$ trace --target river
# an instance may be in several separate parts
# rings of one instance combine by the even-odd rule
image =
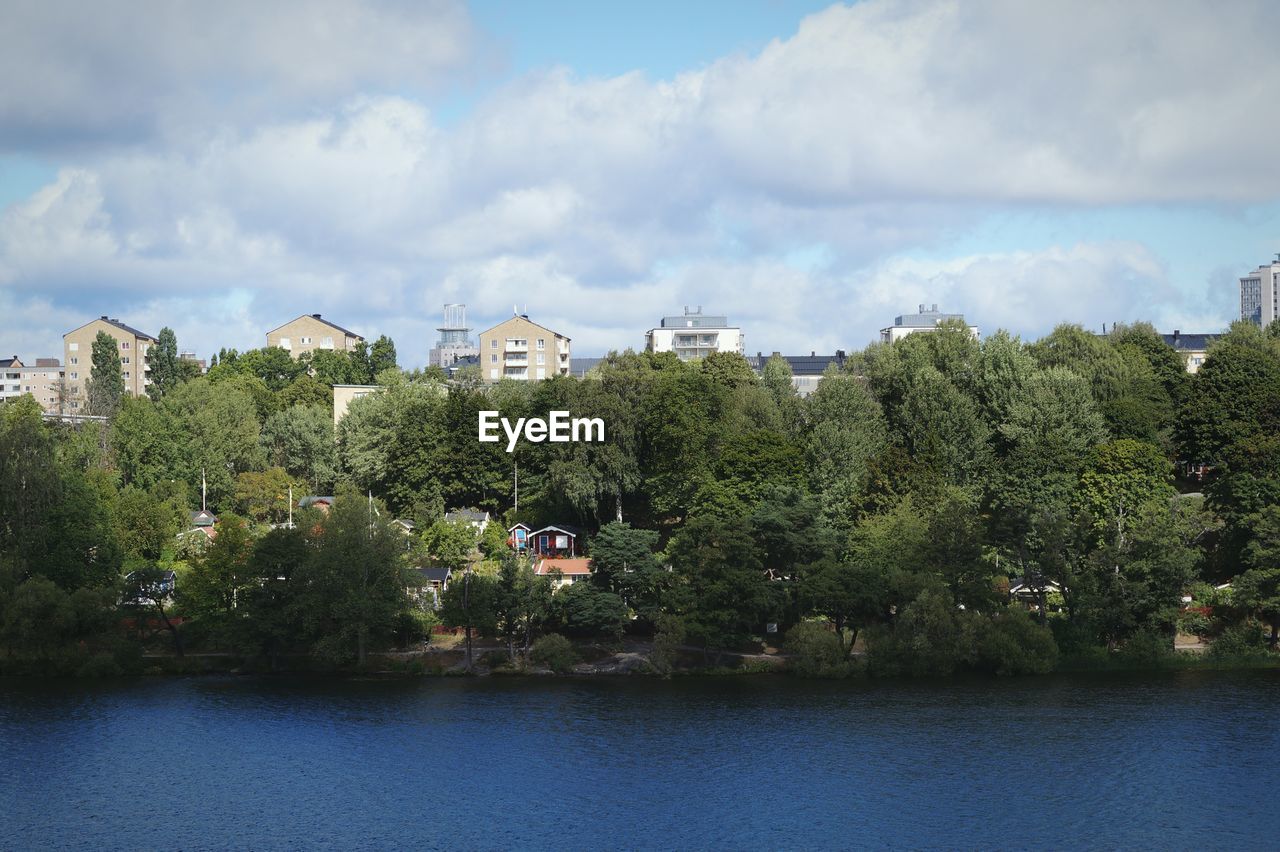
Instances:
[[[550,848],[763,849],[879,847],[1264,849],[1279,845],[1280,671],[1057,675],[1039,678],[832,683],[767,676],[674,679],[437,679],[382,681],[225,677],[97,682],[0,680],[0,846],[6,849]]]

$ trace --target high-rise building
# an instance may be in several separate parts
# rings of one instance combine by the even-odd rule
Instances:
[[[731,326],[726,316],[703,315],[701,305],[693,310],[686,306],[683,315],[662,317],[659,326],[646,332],[646,350],[652,352],[674,352],[680,360],[685,361],[700,359],[718,352],[744,353],[744,336],[740,327]]]
[[[940,312],[936,303],[931,306],[920,304],[918,313],[901,315],[895,318],[895,325],[880,330],[880,340],[884,343],[893,343],[910,334],[935,331],[940,324],[947,321],[957,321],[964,325],[965,321],[963,314],[948,314]],[[979,329],[975,326],[966,326],[975,340],[980,336]]]
[[[481,378],[488,383],[507,378],[521,381],[540,380],[559,375],[570,375],[570,338],[531,321],[523,314],[511,318],[479,334]]]
[[[463,358],[479,355],[479,349],[469,338],[470,329],[466,323],[466,304],[445,304],[444,309],[444,324],[437,329],[440,333],[440,339],[429,353],[429,365],[447,369]]]
[[[1264,327],[1280,317],[1280,253],[1275,262],[1258,266],[1256,270],[1239,279],[1241,318]]]
[[[69,414],[82,414],[87,400],[87,385],[92,369],[92,346],[99,332],[104,332],[115,341],[126,392],[134,397],[143,395],[151,381],[147,357],[150,347],[158,342],[155,337],[124,324],[117,319],[103,316],[64,335],[65,390]]]

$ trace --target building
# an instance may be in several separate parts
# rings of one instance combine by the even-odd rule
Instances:
[[[335,428],[345,415],[351,402],[357,399],[382,390],[382,386],[372,385],[334,385],[332,389],[333,395],[333,416]]]
[[[23,365],[19,357],[15,355],[10,358],[0,359],[0,402],[22,396],[22,373]]]
[[[34,365],[23,365],[20,370],[22,393],[30,393],[42,407],[46,413],[55,414],[66,413],[62,410],[66,401],[64,372],[58,358],[36,358]]]
[[[92,370],[92,345],[99,331],[105,333],[115,341],[126,392],[134,397],[145,394],[150,381],[147,357],[150,347],[158,342],[155,337],[104,315],[63,335],[67,413],[82,413],[87,399],[87,385]]]
[[[838,349],[834,355],[817,355],[813,350],[809,356],[786,356],[776,352],[768,357],[759,352],[754,356],[747,356],[747,361],[757,374],[761,374],[768,361],[775,355],[784,359],[792,371],[792,383],[799,396],[807,396],[814,392],[827,369],[833,366],[842,370],[847,358],[845,351]]]
[[[579,528],[566,524],[550,525],[538,530],[528,533],[528,549],[535,555],[557,559],[577,557],[581,552],[579,541],[583,534]]]
[[[964,325],[965,320],[963,314],[946,314],[939,311],[936,303],[930,307],[920,304],[918,313],[901,315],[896,318],[894,325],[880,330],[880,340],[884,343],[894,343],[912,333],[929,332],[935,331],[940,324],[947,321],[958,321]],[[966,326],[972,336],[976,339],[980,337],[979,329],[975,326]]]
[[[575,357],[570,359],[570,375],[576,378],[585,378],[606,359],[600,357],[580,358]]]
[[[591,577],[590,558],[545,558],[537,560],[534,571],[536,575],[550,577],[554,592],[565,586],[580,582],[589,581]]]
[[[444,309],[444,324],[437,329],[441,334],[436,346],[430,350],[428,365],[447,369],[462,359],[466,359],[479,354],[479,349],[469,337],[470,328],[466,324],[466,304],[445,304]]]
[[[470,524],[478,533],[483,533],[490,520],[490,514],[486,511],[469,509],[458,509],[447,511],[444,516],[445,522],[461,522]]]
[[[296,359],[305,353],[317,350],[326,350],[344,352],[353,352],[359,343],[365,341],[362,336],[322,318],[322,314],[316,313],[301,316],[267,333],[267,346],[285,349]]]
[[[744,337],[741,328],[730,326],[726,316],[703,315],[701,305],[692,311],[686,306],[682,316],[668,316],[661,318],[659,326],[646,332],[646,350],[650,352],[674,352],[680,360],[687,361],[699,359],[718,352],[730,352],[742,354],[744,350]]]
[[[516,315],[480,334],[480,351],[481,379],[487,382],[496,382],[504,378],[522,381],[540,380],[559,375],[568,375],[570,370],[570,338],[531,321],[527,315]]]
[[[1261,265],[1254,271],[1239,279],[1241,318],[1263,327],[1280,317],[1280,253],[1274,262]]]
[[[1192,374],[1196,373],[1207,357],[1207,352],[1210,345],[1222,336],[1218,334],[1183,334],[1178,329],[1171,334],[1161,334],[1162,339],[1177,352],[1183,359],[1187,372]]]

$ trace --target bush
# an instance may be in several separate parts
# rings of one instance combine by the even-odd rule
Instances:
[[[1261,626],[1255,621],[1247,620],[1225,629],[1210,645],[1209,654],[1217,658],[1258,656],[1266,653],[1267,642]]]
[[[539,638],[533,645],[530,651],[530,660],[543,665],[558,673],[568,672],[578,660],[578,656],[571,642],[565,637],[559,634],[552,633]]]
[[[685,643],[686,631],[683,621],[677,616],[669,614],[662,614],[657,617],[655,634],[650,661],[655,670],[662,674],[668,674],[673,670],[678,659],[680,646]]]
[[[1170,661],[1173,657],[1172,643],[1167,635],[1153,631],[1140,631],[1131,636],[1119,650],[1118,659],[1127,665],[1146,667],[1156,667]]]
[[[977,665],[1001,675],[1042,674],[1052,671],[1058,660],[1058,648],[1051,630],[1037,622],[1021,607],[1012,606],[999,613],[985,625],[977,644]]]
[[[490,650],[481,656],[479,662],[484,665],[490,668],[496,668],[510,663],[511,659],[507,652],[500,650]]]
[[[824,623],[810,621],[798,624],[788,631],[785,638],[785,646],[793,656],[788,667],[797,674],[806,677],[846,677],[852,670],[839,639],[833,631]]]
[[[869,669],[874,675],[948,675],[973,655],[975,616],[957,609],[949,593],[928,588],[903,609],[892,629],[881,628],[868,631],[867,640]]]
[[[77,676],[89,678],[98,677],[115,677],[122,675],[122,670],[111,653],[100,652],[89,658],[77,671]]]

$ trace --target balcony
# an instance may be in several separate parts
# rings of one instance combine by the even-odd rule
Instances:
[[[528,353],[528,340],[518,340],[510,339],[505,342],[505,352],[519,352]]]
[[[529,363],[527,353],[521,354],[507,354],[504,358],[504,365],[507,367],[527,367]]]

